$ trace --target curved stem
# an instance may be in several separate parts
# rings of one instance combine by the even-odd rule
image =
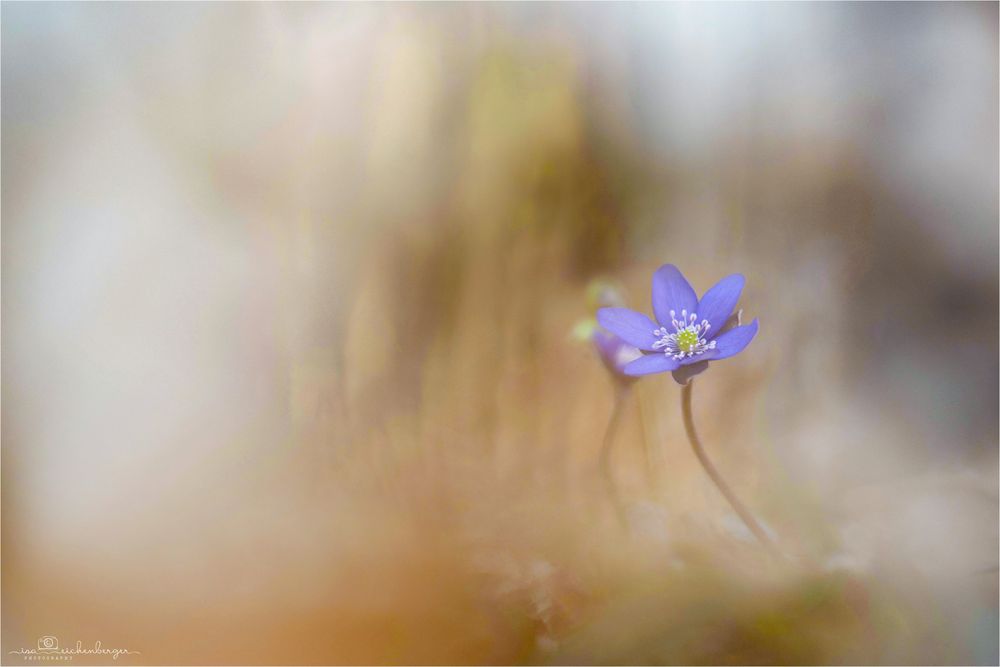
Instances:
[[[603,442],[600,457],[600,466],[607,492],[614,508],[619,523],[623,528],[627,525],[624,509],[614,478],[610,463],[610,457],[615,437],[621,418],[624,406],[629,393],[629,387],[622,385],[616,385],[614,405],[603,438]]]
[[[682,410],[685,429],[693,450],[708,475],[738,515],[758,540],[771,554],[780,559],[781,555],[775,545],[751,513],[737,497],[722,477],[708,457],[696,433],[691,409],[693,380],[689,380],[687,384],[682,386]]]

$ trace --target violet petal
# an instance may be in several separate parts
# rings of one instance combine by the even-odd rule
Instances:
[[[722,279],[704,294],[697,307],[697,312],[699,321],[703,319],[709,322],[708,338],[711,339],[722,333],[722,329],[737,303],[745,283],[745,278],[740,274],[733,274]]]
[[[653,351],[652,345],[659,339],[652,332],[659,327],[645,315],[626,308],[600,308],[597,313],[597,321],[605,329],[615,334],[628,343],[642,350]]]
[[[678,361],[661,353],[657,353],[644,356],[632,362],[625,366],[624,371],[625,375],[636,376],[645,375],[670,371],[677,369],[679,365]]]
[[[747,346],[757,333],[759,325],[756,317],[749,325],[736,327],[731,330],[724,333],[715,338],[716,346],[714,359],[722,359],[730,357],[740,352]]]
[[[654,274],[652,281],[652,300],[653,310],[657,320],[662,326],[671,327],[671,310],[675,311],[675,318],[680,319],[682,310],[692,313],[697,311],[698,303],[697,296],[694,290],[676,266],[669,263],[660,267]]]

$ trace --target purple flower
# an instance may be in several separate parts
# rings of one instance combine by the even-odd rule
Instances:
[[[642,314],[626,308],[601,308],[596,315],[601,326],[643,352],[643,356],[627,364],[622,371],[630,377],[672,371],[674,379],[681,384],[706,369],[709,361],[724,359],[735,355],[746,347],[758,331],[758,322],[755,318],[749,325],[739,326],[739,314],[733,312],[745,282],[743,275],[734,274],[722,279],[698,300],[696,293],[676,266],[668,264],[660,267],[654,274],[652,282],[652,304],[656,322]]]
[[[628,383],[636,379],[625,374],[625,368],[632,362],[642,357],[642,352],[616,335],[595,327],[592,336],[592,341],[603,363],[610,373],[618,380]]]
[[[625,375],[624,368],[631,362],[643,356],[641,351],[626,342],[616,335],[602,329],[592,319],[579,325],[579,338],[590,340],[604,365],[617,382],[627,385],[635,381],[635,377]],[[616,284],[605,279],[594,279],[587,288],[589,305],[593,308],[624,306],[625,300]]]

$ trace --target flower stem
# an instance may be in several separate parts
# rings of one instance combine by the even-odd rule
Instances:
[[[658,452],[653,449],[653,442],[658,442],[658,439],[650,439],[647,430],[647,422],[644,407],[643,395],[639,392],[636,396],[636,400],[639,413],[639,418],[641,429],[643,450],[646,473],[647,484],[650,491],[655,494],[657,490],[657,469],[660,464],[660,459],[656,456]]]
[[[682,386],[682,410],[685,430],[693,450],[707,474],[738,515],[762,545],[774,556],[780,560],[781,553],[751,513],[736,496],[707,456],[695,430],[691,408],[693,380],[689,380],[687,384]]]
[[[600,464],[601,472],[605,482],[606,490],[614,508],[619,523],[622,528],[626,527],[626,519],[623,505],[615,481],[611,465],[610,457],[614,442],[625,404],[630,393],[630,387],[618,384],[615,389],[615,397],[611,415],[604,434],[602,447],[600,455]]]

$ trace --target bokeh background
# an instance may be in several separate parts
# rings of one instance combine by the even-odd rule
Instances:
[[[998,663],[998,5],[958,3],[592,4],[2,3],[2,616],[5,665],[43,636],[140,651],[119,664],[738,663]],[[748,277],[741,305],[762,331],[743,355],[718,363],[696,381],[695,415],[709,454],[775,536],[790,562],[776,565],[755,545],[703,474],[683,437],[677,385],[668,376],[643,379],[625,402],[610,464],[625,511],[619,522],[602,483],[598,453],[616,394],[614,381],[580,335],[604,285],[647,313],[651,272],[665,261],[679,265],[700,293],[729,272]]]

